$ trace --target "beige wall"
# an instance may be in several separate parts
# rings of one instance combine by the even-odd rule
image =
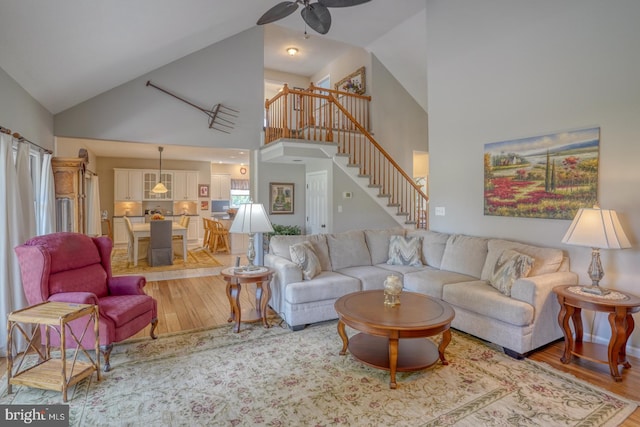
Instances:
[[[602,207],[617,210],[633,248],[625,250],[603,250],[604,286],[639,294],[640,256],[638,241],[640,234],[640,199],[637,188],[640,183],[640,86],[637,79],[640,74],[640,26],[636,23],[640,12],[640,2],[619,0],[579,0],[520,2],[508,0],[457,0],[428,0],[427,5],[427,43],[423,43],[428,59],[430,186],[431,228],[441,231],[502,237],[561,248],[571,255],[571,269],[579,273],[582,283],[588,283],[587,271],[591,249],[564,245],[560,242],[571,221],[483,216],[483,144],[517,138],[595,126],[601,128],[598,196]],[[611,331],[606,316],[595,316],[594,331],[600,341],[607,342]],[[640,331],[637,327],[629,340],[640,355]],[[434,207],[446,207],[446,216],[434,216]],[[589,314],[585,326],[591,333],[591,318]]]

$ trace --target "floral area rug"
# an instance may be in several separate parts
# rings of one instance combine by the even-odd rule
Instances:
[[[114,249],[112,252],[112,271],[113,275],[118,275],[139,274],[149,272],[156,272],[204,268],[217,267],[222,265],[207,249],[201,248],[192,250],[188,250],[187,261],[185,265],[181,256],[177,255],[172,265],[152,267],[149,266],[146,259],[138,259],[138,266],[129,265],[126,249]]]
[[[72,426],[327,426],[439,426],[448,425],[471,426],[614,426],[620,423],[635,410],[635,403],[594,387],[543,364],[527,360],[515,360],[476,339],[455,331],[446,352],[449,365],[437,364],[422,371],[397,374],[398,389],[389,389],[389,372],[368,367],[349,355],[338,355],[342,345],[334,321],[307,327],[304,331],[294,332],[275,326],[267,330],[256,324],[235,335],[228,326],[188,333],[161,336],[158,340],[140,339],[115,346],[111,358],[112,369],[97,383],[95,375],[78,384],[69,391],[70,419]],[[6,377],[1,382],[0,404],[61,403],[61,393],[14,386],[14,394],[6,395]]]

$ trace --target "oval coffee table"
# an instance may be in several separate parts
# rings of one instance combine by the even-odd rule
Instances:
[[[403,292],[400,297],[400,305],[393,307],[384,306],[384,293],[381,289],[351,293],[341,297],[336,301],[334,306],[339,317],[338,332],[344,343],[339,355],[345,355],[348,348],[352,355],[364,363],[374,367],[390,371],[390,389],[396,389],[396,372],[415,371],[430,367],[440,359],[443,365],[448,365],[443,352],[451,340],[450,324],[455,315],[454,309],[446,302],[413,292]],[[427,338],[442,332],[441,344],[437,347]],[[346,325],[361,332],[348,339],[345,329]]]

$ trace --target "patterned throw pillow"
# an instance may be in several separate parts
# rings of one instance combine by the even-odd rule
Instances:
[[[495,265],[494,270],[489,282],[494,287],[507,296],[511,296],[511,288],[516,280],[523,277],[527,277],[534,263],[534,259],[527,255],[521,253],[514,250],[509,249],[503,251]]]
[[[312,279],[321,272],[320,262],[310,242],[305,241],[305,242],[300,243],[290,246],[290,252],[291,260],[299,266],[302,270],[304,280],[310,280]]]
[[[421,257],[422,241],[422,237],[407,237],[395,235],[390,237],[388,265],[393,265],[422,266]]]

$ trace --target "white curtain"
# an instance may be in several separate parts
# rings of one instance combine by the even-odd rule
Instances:
[[[44,152],[41,156],[41,160],[40,164],[41,168],[39,188],[36,199],[37,213],[36,217],[37,229],[37,235],[43,235],[55,232],[55,195],[54,178],[51,164],[52,154]]]
[[[99,183],[99,177],[96,175],[88,175],[90,177],[87,194],[87,234],[91,236],[98,236],[102,235],[100,204]]]
[[[1,265],[0,272],[0,356],[6,357],[7,319],[9,313],[17,309],[27,306],[27,302],[22,287],[20,271],[14,248],[25,241],[34,234],[34,230],[30,235],[29,228],[32,220],[26,217],[30,214],[33,215],[33,206],[25,212],[25,206],[30,203],[24,202],[20,192],[24,184],[31,186],[31,179],[28,166],[28,147],[26,159],[27,163],[26,170],[24,166],[24,157],[19,149],[18,159],[19,163],[18,168],[14,162],[12,147],[12,136],[0,133],[0,212],[4,212],[5,216],[0,216],[0,261]],[[25,345],[24,340],[19,339],[15,341],[18,349],[24,349]]]

